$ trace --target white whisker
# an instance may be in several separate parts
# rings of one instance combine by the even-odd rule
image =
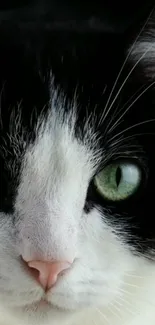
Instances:
[[[134,294],[132,293],[121,288],[120,287],[119,291],[124,294],[130,296],[132,296]]]
[[[133,311],[133,305],[129,303],[125,300],[122,300],[123,304],[121,304],[121,306],[123,309],[123,310],[127,311],[130,315],[135,316],[135,315],[137,311],[138,310]],[[128,306],[132,308],[132,310],[127,307],[126,304],[130,305]],[[114,302],[119,305],[119,302],[117,301]]]
[[[118,308],[112,303],[109,304],[113,307],[108,309],[110,310],[110,312],[119,319],[121,320],[122,319],[120,315],[121,313],[121,309]],[[118,313],[115,313],[114,310],[115,309]]]
[[[131,302],[130,302],[123,297],[119,296],[118,295],[115,301],[115,303],[116,303],[122,307],[123,306],[126,304],[129,306],[132,306]]]
[[[149,275],[144,277],[145,276],[142,276],[134,274],[125,273],[125,276],[134,278],[138,279],[136,278],[141,279],[146,279],[144,278],[149,277]]]
[[[137,285],[133,284],[123,281],[122,280],[122,284],[123,284],[127,286],[140,289],[141,287]]]
[[[125,143],[126,143],[127,140],[130,140],[134,138],[135,137],[140,136],[145,134],[141,133],[135,133],[135,134],[125,137],[121,136],[118,140],[116,140],[113,142],[112,142],[110,146],[112,147],[110,148],[117,147],[118,149],[118,147],[122,142]],[[108,142],[112,140],[110,138],[110,140]]]
[[[119,102],[115,110],[115,111],[110,120],[106,127],[105,132],[104,130],[104,134],[106,134],[108,129],[109,129],[109,127],[112,123],[113,120],[116,119],[118,113],[118,109],[120,105],[120,100]]]
[[[132,129],[133,128],[137,127],[144,124],[152,122],[155,122],[155,119],[151,119],[149,120],[143,121],[135,124],[121,131],[112,137],[110,140],[111,141],[120,135]]]
[[[108,319],[103,313],[104,312],[99,311],[101,310],[97,308],[96,309],[98,312],[103,318],[107,323],[107,324],[111,325],[111,323]]]
[[[122,90],[128,80],[130,76],[137,66],[142,60],[149,51],[153,48],[154,44],[154,42],[140,57],[138,60],[131,69],[127,76],[124,80],[118,91],[109,107],[104,117],[104,121],[105,119],[111,110],[118,97]]]
[[[154,84],[155,86],[155,81],[153,82],[142,91],[135,99],[127,108],[118,119],[112,127],[112,129],[111,127],[108,131],[108,133],[112,132],[115,128],[115,125],[116,127],[118,123],[129,110],[138,100],[140,98],[141,98],[142,95],[148,91],[146,90],[149,90]]]
[[[153,8],[150,13],[147,19],[137,36],[131,47],[129,52],[128,53],[126,57],[118,74],[111,91],[106,104],[102,115],[103,119],[103,121],[101,117],[101,120],[102,124],[103,122],[110,111],[120,92],[124,86],[124,85],[133,71],[141,60],[142,60],[143,56],[145,56],[148,51],[145,52],[142,56],[137,62],[131,70],[127,77],[125,79],[120,89],[120,90],[115,97],[110,106],[108,110],[107,109],[110,101],[114,91],[116,87],[120,77],[127,62],[129,58],[132,53],[133,49],[137,42],[137,41],[145,28],[154,10],[154,8]],[[105,111],[107,110],[107,112]],[[106,115],[105,113],[106,112]]]
[[[117,297],[116,301],[115,299],[115,304],[116,302],[119,306],[120,304],[119,299],[121,302],[121,306],[126,307],[127,311],[130,312],[132,311],[129,309],[130,307],[133,308],[133,306],[132,301],[129,301],[123,297],[119,297],[121,296]],[[129,307],[126,306],[127,304],[128,306]]]
[[[144,85],[140,87],[127,101],[121,108],[119,111],[118,110],[116,114],[114,113],[115,118],[122,110],[124,110],[125,107],[129,104],[130,104],[130,103],[132,100],[133,99],[137,96],[137,94],[141,92],[144,87]],[[117,111],[117,108],[116,109]]]

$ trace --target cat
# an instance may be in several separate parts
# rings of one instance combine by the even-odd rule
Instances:
[[[87,325],[155,325],[155,219],[153,214],[154,208],[155,160],[154,148],[155,138],[155,96],[154,92],[155,54],[155,15],[153,11],[144,25],[139,26],[127,37],[109,32],[95,31],[88,25],[78,26],[72,22],[72,28],[54,25],[7,21],[0,24],[0,87],[1,91],[0,122],[0,325],[59,325],[63,324],[78,325],[83,322]]]

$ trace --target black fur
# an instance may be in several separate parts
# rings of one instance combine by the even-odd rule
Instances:
[[[20,171],[21,158],[24,151],[22,146],[16,166],[16,172],[13,176],[8,168],[8,162],[13,163],[15,159],[8,135],[10,131],[10,117],[14,118],[20,110],[23,124],[19,126],[19,136],[25,129],[25,140],[27,144],[34,140],[34,124],[42,111],[46,112],[49,99],[49,84],[51,73],[54,77],[54,82],[64,93],[66,97],[66,102],[72,100],[76,90],[77,91],[79,108],[78,115],[78,122],[76,128],[76,134],[83,133],[83,123],[89,113],[95,112],[98,121],[101,116],[113,85],[126,54],[127,43],[126,41],[129,30],[125,35],[119,27],[116,33],[114,26],[116,26],[114,20],[107,24],[103,19],[102,15],[93,14],[93,6],[89,8],[89,15],[78,5],[76,13],[74,8],[67,5],[64,10],[58,3],[52,3],[57,19],[53,18],[52,9],[48,12],[49,2],[44,5],[40,1],[40,6],[35,7],[36,4],[28,4],[27,9],[10,7],[9,11],[5,10],[1,11],[0,38],[0,73],[1,109],[0,146],[1,150],[0,163],[1,174],[0,189],[0,210],[7,213],[13,210],[13,204],[18,183],[18,175]],[[144,123],[145,121],[155,118],[154,101],[154,89],[150,88],[131,108],[116,129],[109,134],[104,132],[112,117],[118,104],[122,107],[139,88],[150,82],[144,78],[141,67],[137,67],[130,77],[100,129],[97,122],[94,126],[100,138],[100,145],[109,158],[112,151],[113,154],[107,162],[120,159],[134,160],[140,167],[143,175],[141,185],[136,195],[127,200],[116,203],[106,201],[98,195],[92,180],[88,192],[85,209],[89,212],[92,207],[96,205],[103,209],[109,209],[109,219],[116,227],[122,222],[127,230],[126,239],[130,246],[141,252],[150,252],[150,248],[155,248],[154,192],[155,172],[155,153],[154,149],[155,137],[155,121]],[[124,141],[113,150],[114,141],[111,137],[116,137],[121,131]],[[121,78],[114,93],[115,95],[128,72],[131,66],[127,65],[124,70]],[[140,122],[143,122],[139,126],[130,128]],[[124,138],[135,135],[129,140]],[[11,120],[11,125],[18,122]],[[33,9],[37,7],[37,12]],[[152,253],[148,253],[149,258]]]

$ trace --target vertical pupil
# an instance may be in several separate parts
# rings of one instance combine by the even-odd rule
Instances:
[[[121,180],[122,172],[121,174],[121,169],[119,166],[116,171],[116,183],[117,187],[118,187]]]

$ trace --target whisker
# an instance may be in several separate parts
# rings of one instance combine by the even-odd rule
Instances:
[[[135,132],[135,134],[125,137],[121,136],[123,137],[121,137],[117,140],[114,141],[116,142],[112,142],[111,147],[113,148],[114,147],[118,147],[118,144],[119,146],[122,142],[126,143],[126,141],[135,138],[133,137],[144,135],[143,133],[138,133],[136,134]],[[108,142],[112,140],[110,138],[110,140]]]
[[[109,129],[109,127],[114,119],[117,117],[118,113],[118,109],[120,105],[121,100],[120,100],[115,110],[115,111],[110,120],[106,127],[105,132],[104,130],[104,134],[106,134],[108,129]]]
[[[116,301],[115,299],[115,304],[116,302],[119,306],[123,307],[121,306],[124,306],[124,304],[127,304],[128,306],[132,306],[131,302],[130,302],[124,298],[120,296],[117,296]]]
[[[149,275],[144,277],[144,276],[137,275],[133,274],[125,273],[125,276],[134,278],[138,279],[136,278],[141,279],[146,279],[144,278],[149,277]]]
[[[132,296],[134,294],[121,288],[118,290],[122,293],[126,295],[126,294],[130,296]]]
[[[140,97],[148,91],[146,90],[149,90],[154,84],[155,86],[155,81],[153,81],[150,85],[145,88],[135,99],[127,108],[123,113],[118,119],[112,127],[112,128],[108,130],[108,133],[112,132],[115,128],[117,125],[117,124],[129,110],[138,100],[140,98],[142,98]]]
[[[112,308],[115,308],[118,312],[118,313],[122,314],[122,311],[126,310],[124,311],[126,311],[133,316],[133,314],[134,316],[136,311],[134,312],[127,307],[126,306],[125,304],[121,305],[123,304],[118,303],[118,301],[113,302],[116,303],[111,305],[114,307]],[[122,309],[121,307],[121,309],[117,307],[115,304],[118,304],[120,306],[124,308]],[[131,304],[130,305],[133,309],[133,305]],[[122,317],[118,317],[121,319],[122,319]],[[125,299],[124,302],[125,303],[126,303]]]
[[[140,289],[141,287],[137,285],[133,284],[123,281],[122,280],[122,284],[127,285],[127,286]]]
[[[138,309],[136,308],[135,307],[136,306],[133,306],[132,300],[131,302],[126,299],[119,296],[119,298],[118,296],[116,301],[115,299],[115,303],[122,306],[120,307],[124,306],[122,307],[124,308],[130,313],[133,315],[135,312],[133,312],[132,312],[130,308],[132,308],[132,309],[135,308],[135,311]],[[121,302],[121,303],[120,305],[119,299]]]
[[[129,306],[129,307],[133,308],[133,305],[126,301],[127,300],[122,300],[123,304],[121,304],[121,307],[123,307],[123,309],[127,311],[127,312],[133,316],[135,316],[137,310],[133,311],[126,306],[126,302]],[[117,301],[114,302],[119,305],[119,302]]]
[[[121,131],[112,137],[110,140],[111,141],[120,135],[132,129],[141,125],[146,124],[151,122],[155,122],[155,119],[151,119],[149,120],[143,121],[135,124]]]
[[[122,320],[121,315],[120,317],[121,309],[118,308],[112,303],[109,304],[113,307],[111,308],[109,307],[110,312],[119,319]],[[114,309],[115,307],[115,309],[118,313],[118,314],[114,312],[113,308]]]
[[[148,86],[144,84],[130,97],[120,110],[119,113],[118,111],[116,115],[118,115],[124,108],[126,106],[131,102],[131,100],[137,96],[137,94],[141,92],[144,87],[145,89],[145,85],[146,87]]]
[[[96,309],[98,312],[104,319],[107,323],[107,324],[111,325],[111,323],[108,319],[103,313],[104,312],[99,311],[101,310],[97,308]]]
[[[127,106],[131,101],[131,100],[135,98],[136,95],[137,97],[137,95],[144,87],[144,85],[140,87],[127,101],[119,111],[117,111],[119,105],[117,105],[116,110],[115,109],[116,115],[115,112],[111,119],[109,124],[111,124],[111,122],[113,119],[113,116],[117,117],[116,116],[125,108],[123,107]]]
[[[132,52],[134,47],[137,42],[138,39],[142,33],[146,26],[154,10],[154,6],[150,13],[146,21],[142,27],[131,47],[129,52],[128,53],[126,57],[118,74],[111,91],[106,104],[104,109],[103,112],[102,116],[104,116],[104,118],[103,120],[105,120],[106,117],[109,112],[109,108],[106,114],[106,116],[105,117],[104,115],[110,102],[111,98],[116,87],[120,77],[127,62]],[[133,68],[135,68],[140,61],[141,60],[139,60],[135,67]],[[114,99],[114,103],[115,101],[118,96]],[[134,69],[133,69],[130,74],[131,74]],[[113,107],[113,103],[112,101],[112,105]],[[101,120],[103,123],[102,119],[101,117]],[[131,75],[126,76],[128,77]],[[147,53],[146,51],[145,55]],[[127,81],[126,79],[125,83]]]
[[[121,309],[115,306],[115,301],[113,304],[111,301],[110,305],[111,305],[120,313],[121,313]]]
[[[105,119],[111,110],[117,99],[123,88],[128,80],[130,76],[137,66],[142,60],[149,51],[153,48],[154,44],[152,44],[140,57],[131,69],[127,76],[124,80],[118,91],[109,107],[104,117],[104,121]]]

